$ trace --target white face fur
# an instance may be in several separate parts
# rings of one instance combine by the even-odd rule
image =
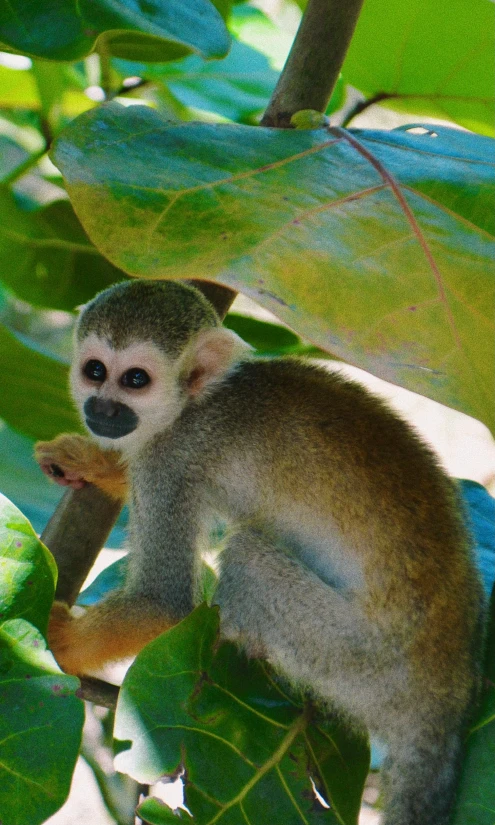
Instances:
[[[251,348],[231,331],[221,327],[204,330],[197,335],[177,360],[167,357],[153,342],[135,342],[120,350],[113,349],[106,340],[91,332],[77,347],[70,377],[72,394],[81,416],[93,438],[104,448],[119,449],[128,459],[136,454],[150,438],[171,426],[190,398],[200,396],[207,388],[220,379],[235,362],[246,356]],[[131,430],[122,435],[117,426],[111,437],[96,433],[88,414],[88,405],[96,404],[101,406],[108,402],[114,405],[124,405],[124,417],[137,416],[137,422]],[[189,375],[186,395],[178,380]],[[101,417],[111,424],[111,418]]]

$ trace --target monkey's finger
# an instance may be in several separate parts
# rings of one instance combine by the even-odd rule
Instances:
[[[87,482],[79,475],[74,474],[69,471],[65,471],[58,465],[54,463],[41,463],[40,468],[44,474],[48,476],[53,481],[61,486],[71,487],[73,489],[80,489],[85,486]]]

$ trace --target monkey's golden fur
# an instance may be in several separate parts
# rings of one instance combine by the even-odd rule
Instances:
[[[318,699],[345,712],[388,742],[390,756],[384,783],[386,825],[446,825],[452,805],[465,727],[479,683],[483,598],[454,483],[443,474],[430,450],[393,411],[357,384],[297,359],[254,360],[214,318],[201,295],[185,285],[137,282],[107,289],[84,310],[77,334],[72,386],[80,410],[109,408],[125,422],[135,415],[138,423],[131,433],[98,439],[102,448],[123,448],[131,491],[131,562],[126,586],[75,620],[58,604],[50,628],[50,643],[62,667],[77,674],[138,650],[150,639],[188,613],[198,599],[198,542],[211,511],[225,516],[232,524],[232,536],[223,554],[216,600],[221,606],[222,633],[265,657],[297,684],[309,688]],[[95,444],[77,441],[82,479],[90,480],[120,498],[124,493],[123,465],[114,456],[105,464],[94,455]],[[74,480],[78,472],[73,436],[65,436],[37,448],[44,469],[56,464]],[[132,367],[148,368],[152,380],[141,390],[128,391],[119,377]],[[105,367],[105,379],[91,382],[84,376],[85,365],[96,360]],[[125,306],[127,321],[122,326],[117,307]],[[190,327],[187,308],[196,307]]]

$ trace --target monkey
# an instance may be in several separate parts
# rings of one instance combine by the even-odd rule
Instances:
[[[214,513],[228,521],[230,533],[220,557],[220,571],[214,602],[219,605],[222,637],[237,642],[250,655],[263,657],[292,684],[386,742],[389,753],[383,771],[385,825],[447,825],[452,810],[466,728],[480,682],[484,603],[469,536],[454,482],[444,474],[432,452],[405,421],[361,385],[310,362],[292,357],[258,358],[243,340],[222,326],[212,306],[198,290],[182,282],[133,280],[106,288],[83,308],[76,325],[70,382],[72,395],[90,436],[66,435],[37,445],[37,457],[45,473],[74,488],[91,480],[119,501],[129,496],[129,566],[124,586],[76,618],[62,602],[53,604],[48,641],[62,669],[78,675],[132,654],[187,615],[201,598],[199,549]]]

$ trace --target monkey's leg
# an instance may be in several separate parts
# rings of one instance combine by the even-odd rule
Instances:
[[[78,617],[72,616],[67,605],[56,601],[52,608],[48,631],[48,644],[62,669],[69,673],[80,675],[99,669],[106,663],[135,655],[149,642],[175,623],[167,618],[156,604],[137,598],[132,598],[121,592],[111,595],[99,604],[89,607],[84,614]]]
[[[128,483],[125,466],[120,453],[115,450],[103,450],[90,438],[76,434],[63,434],[48,442],[38,442],[35,446],[35,457],[42,471],[58,484],[78,489],[86,483],[93,483],[112,498],[123,501],[127,498]]]
[[[359,608],[335,589],[326,584],[307,568],[275,546],[267,536],[253,529],[247,529],[234,535],[220,557],[221,573],[214,601],[221,607],[221,629],[224,636],[240,643],[256,656],[258,652],[275,666],[283,670],[297,683],[320,687],[328,698],[333,685],[337,697],[343,683],[366,674],[370,667],[375,637]]]
[[[221,557],[221,574],[215,600],[220,605],[222,635],[244,645],[254,655],[261,655],[278,668],[295,684],[310,688],[317,697],[335,707],[339,707],[389,744],[390,754],[385,786],[386,808],[384,825],[446,825],[455,789],[460,747],[461,713],[455,713],[431,692],[428,675],[417,677],[400,642],[362,614],[359,604],[351,595],[340,593],[323,582],[307,568],[275,546],[265,534],[247,529],[234,536]]]

